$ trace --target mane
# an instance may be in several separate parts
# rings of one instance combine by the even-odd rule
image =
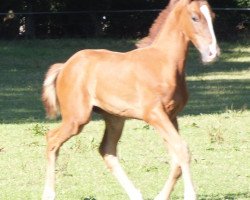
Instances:
[[[149,30],[149,32],[148,36],[145,37],[140,40],[136,43],[136,47],[138,48],[142,48],[150,45],[154,40],[160,31],[163,25],[169,14],[172,10],[174,6],[178,1],[179,0],[170,0],[168,5],[160,12],[158,16],[154,21]]]

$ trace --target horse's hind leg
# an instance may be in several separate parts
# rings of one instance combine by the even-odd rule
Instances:
[[[142,197],[140,193],[135,187],[129,179],[121,166],[117,157],[117,144],[121,136],[124,125],[124,121],[126,121],[122,118],[118,117],[105,113],[103,116],[105,121],[106,126],[104,136],[100,146],[99,151],[103,158],[105,162],[105,163],[112,173],[116,178],[127,193],[131,200],[142,200]]]
[[[43,196],[43,200],[54,200],[55,198],[55,169],[56,159],[59,153],[59,150],[63,143],[67,141],[68,139],[74,135],[75,135],[81,131],[81,127],[76,123],[72,122],[64,122],[60,127],[49,132],[48,131],[47,138],[47,152],[46,150],[47,158],[47,166],[46,173],[45,186]]]
[[[43,200],[54,200],[55,198],[55,170],[56,160],[58,156],[60,147],[62,146],[64,142],[65,142],[73,136],[81,132],[82,129],[85,124],[88,123],[91,111],[90,107],[83,106],[82,104],[73,104],[78,106],[77,107],[76,109],[73,105],[70,110],[70,114],[65,117],[62,115],[63,119],[62,123],[60,127],[51,131],[47,133],[47,166],[46,173],[45,186],[43,194]],[[79,112],[80,109],[83,112]]]

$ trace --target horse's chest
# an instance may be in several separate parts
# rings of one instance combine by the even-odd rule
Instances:
[[[162,97],[162,103],[167,114],[170,115],[177,115],[183,109],[187,102],[188,98],[187,92],[184,88],[184,90],[175,90],[167,94]]]

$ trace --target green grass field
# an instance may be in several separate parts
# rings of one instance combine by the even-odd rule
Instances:
[[[192,154],[192,172],[196,189],[200,199],[231,199],[250,199],[250,54],[250,44],[248,40],[243,42],[221,43],[222,53],[219,61],[211,65],[203,66],[195,49],[191,48],[187,65],[187,78],[190,95],[189,103],[179,117],[180,132],[189,144]],[[78,50],[86,48],[105,48],[120,51],[126,51],[134,48],[133,40],[87,39],[73,40],[40,40],[18,41],[0,41],[0,183],[0,200],[35,200],[40,199],[43,188],[45,165],[45,142],[44,133],[49,129],[58,125],[59,121],[46,121],[40,97],[43,78],[48,66],[56,62],[63,62],[71,55]],[[97,150],[105,126],[98,116],[94,115],[92,122],[88,124],[81,134],[73,138],[63,146],[57,165],[57,199],[62,200],[124,200],[129,199],[106,168]],[[169,169],[169,159],[159,135],[153,129],[142,122],[134,120],[128,120],[119,146],[119,156],[125,169],[146,200],[152,200],[161,189],[167,177]],[[183,183],[179,180],[171,199],[183,199]]]

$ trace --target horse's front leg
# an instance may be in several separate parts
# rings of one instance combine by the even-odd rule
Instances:
[[[161,200],[170,199],[170,195],[177,181],[181,175],[181,168],[179,164],[172,158],[171,166],[170,169],[170,173],[168,178],[162,190],[161,191],[154,200]],[[178,131],[178,125],[177,118],[174,118],[172,121],[177,131]],[[171,155],[174,153],[172,152],[171,154],[171,149],[168,149]],[[167,142],[165,140],[166,147],[168,148]]]
[[[170,195],[177,181],[181,175],[181,167],[174,161],[172,161],[171,166],[170,173],[168,179],[165,184],[163,188],[160,192],[156,197],[154,200],[166,200],[170,199]]]
[[[183,174],[184,186],[185,189],[184,194],[184,200],[195,200],[196,196],[193,185],[191,177],[190,168],[190,156],[187,144],[183,140],[178,133],[177,129],[174,124],[163,110],[160,108],[156,109],[150,113],[147,119],[148,123],[155,127],[159,132],[162,137],[166,143],[170,154],[172,158],[172,163],[171,170],[169,178],[165,184],[164,188],[162,190],[156,198],[156,200],[165,200],[170,198],[170,194],[173,189],[175,184],[181,173]]]

